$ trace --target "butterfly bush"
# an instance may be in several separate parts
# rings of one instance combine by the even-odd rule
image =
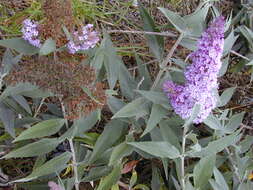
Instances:
[[[225,22],[224,17],[220,16],[221,17],[216,18],[202,35],[201,39],[198,41],[197,50],[189,55],[191,60],[192,60],[192,64],[187,67],[184,73],[186,83],[182,85],[176,84],[171,81],[166,81],[163,85],[163,89],[167,95],[170,100],[172,106],[177,114],[181,116],[184,119],[190,117],[193,108],[196,103],[200,104],[200,111],[197,117],[193,122],[197,124],[202,122],[203,120],[207,118],[211,111],[216,107],[217,99],[215,95],[213,90],[218,88],[217,76],[222,64],[221,59],[223,50],[224,42],[224,26]]]
[[[38,40],[39,33],[37,29],[38,25],[37,23],[29,19],[25,19],[23,22],[22,32],[23,34],[23,39],[24,39],[30,43],[32,45],[36,47],[40,47],[41,45],[41,43],[39,39]]]
[[[63,190],[63,188],[59,187],[61,186],[52,181],[50,181],[49,180],[48,185],[50,189],[51,190]]]
[[[95,47],[99,40],[98,33],[95,31],[93,31],[93,26],[92,24],[88,24],[82,28],[81,35],[78,31],[74,32],[73,36],[73,40],[70,40],[67,45],[68,48],[70,53],[74,54],[75,53],[78,51],[83,50],[87,50],[91,48]]]

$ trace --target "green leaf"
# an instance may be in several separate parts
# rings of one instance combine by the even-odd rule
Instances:
[[[250,181],[246,181],[248,182],[241,183],[238,188],[238,190],[252,190],[253,188],[253,183]]]
[[[219,188],[220,189],[214,189],[217,190],[229,190],[228,183],[227,185],[226,181],[220,171],[215,167],[213,171],[214,177],[215,177],[215,181],[217,184]],[[211,184],[213,187],[212,183]]]
[[[195,190],[190,181],[188,180],[187,179],[186,185],[186,189],[189,190]]]
[[[18,95],[15,95],[11,96],[25,111],[31,115],[32,115],[32,112],[29,105],[27,101],[23,96]]]
[[[88,174],[88,175],[84,177],[81,181],[83,182],[87,182],[99,180],[101,178],[107,175],[111,172],[113,168],[108,166],[101,166],[92,168],[91,169]]]
[[[150,49],[157,59],[161,61],[163,59],[164,47],[164,40],[162,36],[152,35],[146,35],[146,36]],[[144,31],[156,32],[160,32],[159,31],[155,26],[155,24],[153,20],[149,14],[146,9],[141,6],[140,7],[140,14],[144,23],[144,28],[143,26]]]
[[[239,140],[241,135],[240,136],[239,131],[236,131],[236,132],[230,135],[228,135],[217,140],[210,142],[207,147],[203,148],[200,152],[190,153],[189,156],[196,157],[202,157],[210,155],[215,154],[222,151],[223,150],[227,147],[235,143]]]
[[[18,83],[17,85],[13,86],[8,86],[1,95],[0,97],[0,101],[1,101],[5,98],[9,96],[16,95],[21,95],[33,98],[43,98],[51,96],[53,96],[53,94],[48,92],[46,92],[40,89],[36,86],[31,84],[32,83]]]
[[[174,123],[174,121],[172,120],[162,120],[159,124],[162,137],[164,138],[162,139],[168,142],[179,149],[181,148],[178,137],[179,137],[179,134],[176,133],[172,128],[172,127]]]
[[[172,108],[171,107],[169,103],[168,99],[164,93],[160,92],[152,91],[136,90],[136,92],[137,92],[150,101],[156,104],[159,104],[168,109]]]
[[[95,161],[100,157],[102,153],[113,146],[121,137],[125,133],[127,129],[124,123],[118,120],[112,120],[106,125],[104,130],[102,134],[99,137],[96,143],[91,156],[89,160],[89,163],[93,163]]]
[[[182,128],[187,127],[191,124],[193,124],[191,123],[195,120],[193,119],[196,119],[200,111],[200,105],[197,103],[196,103],[193,108],[191,112],[191,116],[186,120],[183,126],[184,127]]]
[[[98,101],[94,95],[92,93],[89,88],[83,87],[81,87],[84,92],[95,102],[101,105],[104,105],[102,103]]]
[[[50,38],[51,39],[47,39],[44,43],[40,49],[39,54],[42,55],[47,55],[55,51],[56,49],[56,44],[54,40]]]
[[[226,72],[229,64],[229,60],[230,56],[228,56],[222,60],[222,65],[219,71],[218,77],[222,77]]]
[[[147,103],[145,99],[143,98],[138,98],[134,100],[126,105],[122,108],[112,117],[113,119],[117,118],[132,117],[136,116],[137,115],[144,115],[148,114],[147,107]]]
[[[18,63],[21,59],[23,55],[22,54],[18,55],[15,58],[14,56],[10,50],[11,49],[7,48],[3,56],[2,63],[1,68],[2,66],[1,73],[2,75],[7,74],[11,71],[12,67]],[[2,77],[3,79],[3,76]]]
[[[109,96],[108,98],[108,102],[107,102],[109,107],[112,112],[113,113],[115,114],[117,112],[127,104],[120,99],[116,98],[112,96]]]
[[[46,138],[37,142],[31,143],[24,146],[13,151],[12,151],[3,157],[5,159],[11,158],[26,157],[30,157],[42,155],[48,153],[56,148],[61,142],[59,139],[55,138],[51,139],[46,139]]]
[[[221,107],[224,106],[229,102],[235,91],[236,87],[230,87],[232,88],[227,88],[222,94],[220,97],[220,101],[218,103],[217,107]]]
[[[245,65],[249,66],[253,66],[253,59],[249,61],[250,62]]]
[[[128,144],[133,146],[143,151],[155,156],[163,158],[167,158],[174,159],[179,157],[180,155],[180,153],[177,148],[170,144],[171,143],[165,142],[130,142],[126,144]]]
[[[139,184],[137,185],[132,189],[137,190],[141,190],[139,189],[144,190],[150,190],[149,187],[143,184]]]
[[[197,10],[193,13],[189,15],[184,16],[183,18],[186,24],[187,24],[188,30],[187,34],[189,35],[189,34],[193,36],[201,36],[202,33],[204,29],[205,25],[205,21],[208,11],[210,7],[210,3],[206,3],[204,6],[200,5],[200,8],[196,9]]]
[[[139,89],[148,90],[150,89],[152,82],[151,77],[148,70],[146,65],[144,64],[143,63],[137,54],[135,54],[135,57],[138,68],[139,76],[138,74],[138,79],[140,82],[143,78],[144,79]]]
[[[244,138],[240,143],[241,149],[240,147],[240,152],[241,154],[246,152],[252,147],[253,143],[253,136],[248,135],[245,137]]]
[[[11,136],[15,138],[15,134],[14,125],[15,118],[16,116],[14,112],[6,106],[4,104],[0,103],[0,119],[4,125],[5,131],[8,132]]]
[[[143,136],[150,132],[162,119],[163,118],[168,114],[168,110],[167,110],[161,106],[157,104],[153,104],[150,117],[148,121],[147,126],[145,130],[142,135]]]
[[[235,42],[239,36],[240,35],[235,36],[234,33],[234,31],[232,30],[228,37],[225,39],[224,44],[223,54],[224,56],[228,54],[231,50]]]
[[[215,165],[216,155],[215,154],[202,158],[201,159],[194,168],[193,172],[194,184],[195,187],[198,188],[202,189],[208,182],[208,181],[211,177],[213,172],[213,169]]]
[[[107,74],[107,79],[111,90],[112,89],[113,89],[119,76],[119,68],[122,63],[122,62],[121,58],[117,55],[116,49],[114,48],[110,38],[109,35],[105,34],[104,37],[103,41],[101,43],[104,53],[104,64]]]
[[[20,182],[25,182],[30,181],[39,177],[48,175],[54,173],[61,173],[59,172],[67,167],[67,163],[70,159],[71,158],[71,154],[70,152],[66,152],[62,154],[61,155],[54,158],[50,160],[44,164],[39,167],[36,168],[31,174],[26,177],[22,179],[16,180],[14,181],[15,183]]]
[[[194,39],[183,38],[180,43],[180,45],[192,51],[196,51],[197,49],[197,41]]]
[[[125,66],[126,65],[121,64],[119,70],[119,77],[120,89],[122,93],[123,97],[124,96],[129,100],[133,100],[135,95],[134,91],[137,87],[137,84],[134,79],[129,72]]]
[[[58,132],[64,124],[65,123],[65,119],[53,119],[49,120],[43,121],[27,129],[20,134],[14,141],[15,142],[23,140],[30,139],[38,138],[52,135]]]
[[[86,116],[74,121],[74,125],[76,129],[76,134],[73,136],[77,135],[78,136],[82,136],[82,134],[92,128],[100,119],[100,114],[101,114],[100,110],[97,110],[90,113],[90,114]]]
[[[217,118],[212,114],[210,114],[204,121],[205,124],[212,129],[217,130],[223,130],[221,131],[225,130],[221,123],[220,122],[218,118]]]
[[[129,189],[130,187],[130,189],[136,184],[137,180],[137,173],[138,172],[134,171],[133,170],[132,175],[130,179]]]
[[[12,39],[8,39],[0,40],[0,46],[1,46],[12,49],[16,50],[16,51],[25,55],[33,55],[38,53],[39,52],[39,48],[36,47],[29,44],[28,42],[21,38],[10,38]]]
[[[239,30],[247,40],[249,44],[249,49],[250,47],[251,52],[253,52],[253,34],[252,30],[247,27],[248,26],[243,25],[238,27]]]
[[[124,142],[120,144],[113,149],[112,153],[110,158],[109,165],[113,165],[114,164],[120,160],[124,157],[131,154],[133,150],[133,148]]]
[[[242,112],[237,114],[236,114],[232,116],[229,120],[228,124],[225,127],[226,131],[230,132],[231,133],[235,131],[242,123],[245,113],[246,112]]]
[[[179,15],[176,13],[174,13],[174,12],[164,8],[159,7],[158,9],[163,13],[166,17],[173,25],[180,33],[186,33],[188,31],[187,24],[183,18]]]
[[[107,190],[111,189],[111,187],[117,183],[120,177],[121,173],[122,166],[123,165],[119,164],[117,165],[116,165],[111,173],[100,181],[99,185],[97,189],[98,190]]]

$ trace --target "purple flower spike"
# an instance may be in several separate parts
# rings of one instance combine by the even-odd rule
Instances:
[[[22,32],[23,34],[23,39],[24,39],[30,43],[32,45],[36,47],[40,47],[41,45],[41,43],[39,39],[38,40],[39,33],[37,29],[38,24],[29,19],[25,19],[23,22]]]
[[[73,42],[72,40],[68,42],[67,46],[69,50],[70,53],[73,54],[80,50],[87,50],[91,48],[94,48],[97,43],[98,43],[99,39],[98,34],[97,32],[92,30],[93,29],[93,25],[92,24],[88,24],[82,28],[82,31],[80,35],[78,32],[74,32],[73,35]]]
[[[200,112],[197,117],[193,122],[197,124],[202,122],[203,120],[207,118],[211,111],[215,108],[217,101],[216,97],[213,93],[213,89],[217,89],[218,87],[217,76],[222,64],[221,61],[224,43],[224,28],[225,22],[224,17],[221,16],[217,18],[212,22],[207,30],[203,33],[201,38],[198,42],[198,49],[190,55],[191,61],[192,59],[192,64],[187,67],[184,73],[186,81],[184,85],[179,85],[175,84],[171,81],[167,81],[164,83],[163,90],[167,95],[170,100],[172,106],[177,114],[181,116],[184,120],[189,117],[196,102],[201,105]]]

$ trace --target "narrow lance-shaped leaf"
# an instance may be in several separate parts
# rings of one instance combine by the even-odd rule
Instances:
[[[217,107],[221,107],[225,105],[229,102],[235,91],[236,87],[230,87],[232,88],[227,88],[222,94],[220,97],[220,101],[218,103]]]
[[[47,39],[44,43],[40,49],[39,54],[42,55],[47,55],[55,51],[56,49],[56,44],[54,40],[50,38],[51,39]]]
[[[6,106],[4,104],[0,103],[0,119],[4,125],[5,131],[6,131],[13,137],[15,137],[15,133],[14,126],[15,117],[16,117],[14,112]]]
[[[152,52],[155,56],[157,59],[161,61],[163,57],[164,47],[164,41],[163,37],[159,36],[151,35],[146,35],[146,37],[148,41],[149,46]],[[156,29],[155,24],[153,20],[149,14],[146,9],[141,6],[140,7],[140,13],[144,23],[144,27],[143,27],[145,31],[156,32],[160,32],[158,31],[160,30]]]
[[[12,151],[3,157],[5,159],[12,158],[29,157],[37,156],[42,155],[48,153],[56,148],[61,142],[59,139],[55,138],[53,139],[43,139],[37,142],[36,142],[29,144],[26,145],[22,147]]]
[[[49,136],[58,132],[64,124],[65,123],[65,119],[53,119],[49,120],[43,121],[27,129],[20,134],[14,141],[15,142],[28,139],[40,138],[41,137]]]
[[[37,48],[29,44],[28,42],[21,38],[10,38],[12,39],[8,39],[0,40],[0,46],[1,46],[12,49],[16,50],[16,51],[25,55],[33,55],[38,53],[39,52],[39,48]]]
[[[133,146],[143,151],[155,156],[163,158],[167,158],[174,159],[179,157],[180,155],[180,153],[177,148],[171,145],[170,143],[166,142],[130,142],[126,144],[128,144]]]
[[[124,142],[120,144],[113,149],[112,153],[110,158],[109,165],[113,165],[114,164],[124,157],[132,153],[133,149],[133,147],[129,145]]]
[[[126,65],[121,64],[119,67],[119,78],[120,88],[123,96],[124,96],[129,100],[133,100],[135,95],[134,89],[135,90],[137,88],[137,84],[136,82],[129,72],[125,66]]]
[[[161,120],[163,118],[168,114],[168,110],[167,110],[161,106],[157,104],[153,104],[150,117],[148,121],[147,126],[145,130],[142,135],[143,136],[145,135],[153,129]]]
[[[215,166],[216,156],[214,153],[213,155],[202,158],[201,159],[194,168],[193,174],[194,178],[194,184],[196,188],[202,188],[207,184],[209,179],[211,178],[214,166]]]
[[[98,190],[107,190],[111,189],[111,187],[117,183],[119,178],[120,178],[122,166],[121,164],[117,164],[109,175],[105,177],[101,180],[97,189]]]
[[[214,141],[210,142],[207,146],[208,147],[203,148],[200,152],[190,153],[189,152],[189,156],[194,157],[202,157],[210,155],[215,154],[222,151],[223,150],[227,147],[235,143],[239,140],[241,135],[240,136],[239,131],[237,131],[230,135],[228,135],[226,136]]]
[[[161,92],[151,91],[140,90],[136,90],[136,92],[137,92],[150,101],[156,104],[160,104],[161,105],[165,108],[168,109],[172,108],[171,107],[169,103],[168,99],[165,94]]]
[[[163,13],[166,17],[173,25],[179,32],[184,33],[188,31],[187,29],[187,25],[185,21],[181,16],[176,13],[174,13],[174,12],[164,8],[159,7],[158,9]]]
[[[111,148],[114,143],[117,142],[126,131],[127,129],[124,123],[118,120],[113,120],[107,124],[102,134],[101,134],[96,142],[96,143],[91,156],[89,160],[89,163],[93,163],[95,161],[100,157],[103,152],[109,148]]]
[[[138,98],[133,101],[129,103],[122,108],[115,114],[114,113],[113,119],[117,118],[132,117],[133,117],[139,114],[143,114],[144,115],[148,113],[146,107],[147,104],[145,99],[143,98]]]
[[[50,160],[44,164],[38,167],[29,175],[25,178],[19,180],[13,181],[16,182],[25,182],[30,181],[39,177],[44,176],[57,172],[59,172],[67,167],[67,163],[70,159],[71,158],[71,154],[68,152],[66,152],[62,154],[61,155],[54,158]]]
[[[150,74],[146,65],[144,64],[143,63],[140,58],[136,53],[135,56],[135,57],[138,68],[139,76],[138,74],[138,79],[139,81],[143,80],[139,88],[140,89],[145,90],[149,90],[151,86],[152,81],[151,78]]]

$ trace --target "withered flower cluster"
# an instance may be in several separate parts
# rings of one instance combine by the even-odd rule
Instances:
[[[38,86],[43,89],[48,90],[61,97],[66,109],[67,119],[73,120],[87,114],[96,109],[101,108],[106,102],[106,98],[104,88],[104,84],[96,81],[95,72],[91,67],[81,64],[81,60],[86,57],[75,54],[71,54],[67,52],[57,52],[57,59],[52,56],[44,56],[26,59],[23,60],[19,65],[15,66],[9,75],[5,79],[7,84],[14,85],[20,82],[29,82]],[[44,39],[52,38],[57,42],[57,46],[59,47],[68,42],[62,28],[63,24],[71,32],[74,28],[74,20],[71,5],[71,0],[45,0],[43,6],[44,13],[46,18],[39,27],[39,32]],[[92,96],[83,90],[83,88],[88,89]]]

